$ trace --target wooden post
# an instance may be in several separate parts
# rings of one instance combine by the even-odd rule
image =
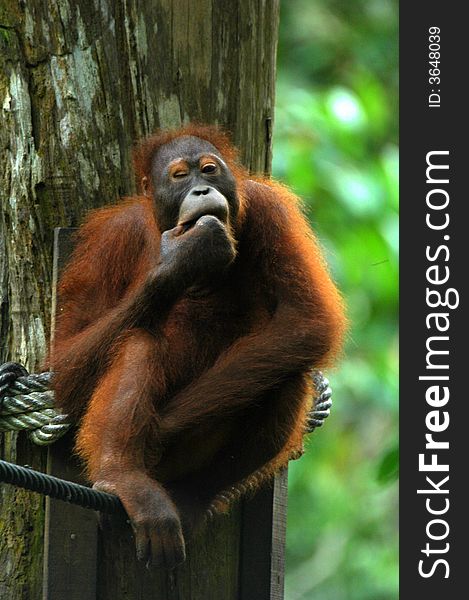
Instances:
[[[133,535],[128,523],[116,518],[103,517],[100,530],[94,512],[47,498],[46,515],[44,576],[43,600],[117,600],[140,598],[144,600],[283,600],[287,486],[287,472],[285,468],[276,478],[273,484],[262,489],[252,499],[244,499],[227,514],[216,517],[201,535],[188,546],[186,563],[171,572],[160,570],[149,571],[136,560]],[[49,452],[48,472],[59,477],[81,482],[79,468],[73,458],[70,435],[52,446]],[[55,230],[54,259],[54,291],[58,277],[72,250],[72,229],[62,228]],[[55,312],[56,301],[54,293],[53,308]]]
[[[53,499],[46,498],[44,545],[43,600],[96,600],[97,532],[97,515],[92,511]],[[47,473],[68,480],[82,483],[79,466],[73,459],[73,434],[67,434],[48,449]],[[51,339],[53,334],[57,303],[57,281],[73,249],[73,228],[56,228],[54,233],[52,327]]]
[[[244,500],[241,521],[242,538],[241,551],[241,569],[240,592],[239,599],[244,600],[284,600],[284,590],[285,544],[286,533],[288,472],[286,467],[276,477],[272,486],[259,491],[253,499]]]

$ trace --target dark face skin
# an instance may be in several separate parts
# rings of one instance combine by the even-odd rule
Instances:
[[[156,215],[161,231],[166,231],[180,225],[188,227],[194,224],[197,217],[204,215],[212,215],[218,218],[227,226],[233,225],[238,213],[239,205],[234,178],[217,149],[207,141],[191,136],[183,136],[176,139],[160,148],[153,158],[151,176],[153,185]]]
[[[210,290],[216,283],[219,276],[227,270],[236,257],[236,243],[233,233],[239,210],[239,200],[237,195],[235,179],[217,149],[207,141],[191,136],[184,136],[175,139],[158,150],[153,159],[151,173],[155,213],[161,234],[159,261],[156,275],[159,282],[166,281],[174,293],[198,290]]]

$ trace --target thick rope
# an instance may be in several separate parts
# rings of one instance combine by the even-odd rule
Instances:
[[[85,508],[100,511],[111,513],[125,513],[121,502],[117,496],[90,488],[79,484],[70,482],[24,467],[0,460],[0,481],[10,484],[57,499],[81,506]]]
[[[54,392],[49,388],[53,373],[49,372],[38,374],[28,374],[24,368],[16,363],[6,363],[0,367],[0,431],[15,431],[28,430],[30,439],[37,445],[49,445],[64,435],[70,427],[66,415],[61,414],[54,406]]]
[[[53,373],[30,374],[18,363],[6,363],[0,366],[0,431],[12,431],[29,430],[32,441],[40,445],[48,445],[64,435],[71,425],[67,421],[67,415],[60,414],[54,407],[54,393],[49,388]],[[38,472],[31,469],[0,460],[0,481],[90,509],[112,513],[125,513],[122,504],[117,496]],[[325,420],[329,416],[332,403],[332,392],[328,381],[320,371],[314,371],[312,375],[316,394],[305,428],[305,433],[309,433],[322,426]],[[230,489],[216,496],[207,513],[209,519],[250,490],[257,488],[266,479],[270,477],[270,472],[267,467],[258,471]]]
[[[318,427],[322,427],[325,421],[330,415],[330,410],[332,406],[332,390],[329,381],[320,370],[315,370],[312,375],[313,381],[317,395],[314,404],[313,409],[309,412],[306,428],[307,433],[311,433]]]
[[[14,431],[29,430],[31,440],[37,445],[49,445],[65,434],[70,427],[66,415],[61,414],[54,406],[54,392],[49,388],[53,373],[28,374],[24,367],[16,363],[6,363],[0,367],[0,431]],[[313,409],[309,415],[305,428],[308,433],[321,426],[330,414],[332,392],[328,381],[320,371],[314,371],[312,377],[318,395]]]

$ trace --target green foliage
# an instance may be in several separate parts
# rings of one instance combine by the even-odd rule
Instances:
[[[397,3],[390,0],[366,0],[348,3],[344,0],[292,0],[282,3],[273,175],[290,185],[305,201],[305,209],[324,248],[334,276],[346,300],[350,327],[345,354],[337,371],[329,373],[334,393],[334,405],[330,421],[310,438],[304,458],[291,464],[287,548],[287,600],[390,600],[397,597],[397,479],[398,460],[397,427],[398,418],[397,385],[398,186],[397,111]]]

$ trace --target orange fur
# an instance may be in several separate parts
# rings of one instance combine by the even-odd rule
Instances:
[[[60,314],[57,324],[53,357],[57,403],[80,423],[77,447],[86,464],[90,479],[111,481],[136,472],[163,482],[181,514],[194,514],[191,498],[197,498],[204,509],[224,491],[268,478],[301,448],[306,414],[311,405],[310,369],[330,366],[340,350],[345,328],[343,303],[327,271],[320,249],[301,211],[298,198],[285,187],[265,178],[250,178],[236,162],[236,151],[217,128],[191,125],[179,130],[156,134],[139,145],[134,155],[137,179],[149,176],[152,157],[160,146],[177,137],[189,135],[210,141],[221,153],[237,179],[241,218],[234,227],[238,253],[226,279],[207,296],[180,295],[173,304],[148,307],[139,298],[148,276],[158,264],[160,235],[151,200],[144,197],[129,198],[120,204],[93,212],[80,232],[77,248],[59,286]],[[138,325],[139,310],[152,313],[147,325]],[[132,487],[128,482],[116,490],[128,498]]]

